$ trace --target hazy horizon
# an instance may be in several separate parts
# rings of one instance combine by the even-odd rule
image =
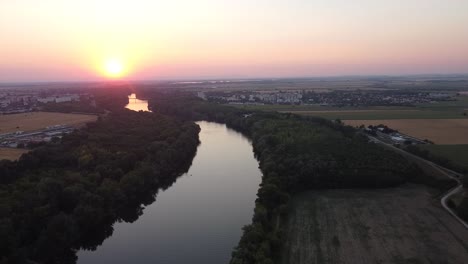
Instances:
[[[107,0],[95,1],[44,0],[39,3],[31,0],[17,0],[0,3],[0,34],[2,41],[0,52],[0,82],[52,82],[97,81],[112,79],[145,80],[243,79],[262,78],[310,78],[346,76],[468,74],[468,15],[468,2],[456,1],[423,0],[405,1],[361,0],[351,3],[338,0],[320,1],[295,0],[289,1],[272,0],[250,1],[177,0],[173,1],[111,1]]]
[[[447,74],[431,73],[423,74],[393,74],[357,75],[337,75],[307,76],[287,77],[289,76],[267,77],[245,77],[247,78],[239,77],[209,77],[205,78],[201,77],[187,78],[171,78],[137,79],[112,79],[98,78],[86,80],[30,80],[20,81],[16,80],[10,81],[6,81],[0,80],[0,86],[11,85],[23,85],[58,84],[84,84],[89,83],[93,84],[106,83],[115,83],[117,84],[122,82],[127,83],[157,83],[159,82],[164,83],[171,82],[175,83],[182,82],[201,82],[224,81],[240,82],[245,81],[247,82],[275,80],[275,81],[286,80],[359,80],[383,78],[393,78],[397,79],[414,78],[432,79],[443,78],[468,78],[468,73],[453,73]]]

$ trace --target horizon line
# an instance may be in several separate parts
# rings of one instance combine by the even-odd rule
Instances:
[[[378,78],[387,77],[391,78],[402,77],[464,77],[468,78],[468,72],[466,73],[432,73],[410,74],[368,74],[370,75],[362,74],[338,75],[306,76],[302,76],[294,77],[290,76],[274,77],[220,77],[205,77],[183,78],[167,78],[141,79],[106,79],[84,80],[53,80],[49,81],[45,80],[27,81],[0,81],[0,86],[4,85],[25,84],[33,85],[36,84],[64,84],[71,83],[75,84],[96,83],[109,83],[130,82],[134,83],[149,82],[170,82],[193,81],[236,81],[254,81],[300,79],[321,79],[344,78]]]

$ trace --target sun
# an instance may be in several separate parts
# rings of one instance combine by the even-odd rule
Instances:
[[[124,67],[123,62],[117,59],[110,59],[105,62],[104,69],[107,76],[114,78],[118,78],[123,76],[124,72]]]

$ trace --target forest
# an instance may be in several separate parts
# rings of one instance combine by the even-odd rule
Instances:
[[[212,104],[183,93],[175,93],[169,96],[154,95],[149,105],[155,112],[177,116],[182,120],[206,120],[224,123],[250,138],[263,175],[261,186],[258,192],[252,224],[245,226],[243,235],[233,253],[231,264],[271,264],[277,259],[281,246],[282,232],[281,223],[285,216],[289,199],[294,194],[305,190],[327,188],[381,188],[397,186],[406,182],[421,182],[423,173],[418,167],[394,152],[368,142],[368,139],[353,128],[334,121],[311,117],[302,117],[297,115],[268,112],[247,111],[227,106]]]
[[[24,155],[16,162],[0,161],[0,254],[0,263],[76,263],[76,252],[81,249],[90,250],[96,249],[113,231],[112,224],[117,221],[134,222],[142,213],[143,207],[154,202],[159,189],[166,189],[182,174],[189,169],[199,143],[198,135],[200,128],[192,122],[181,121],[171,117],[153,113],[135,112],[122,108],[125,101],[125,92],[99,98],[100,106],[112,111],[98,117],[98,121],[61,139],[39,147]]]

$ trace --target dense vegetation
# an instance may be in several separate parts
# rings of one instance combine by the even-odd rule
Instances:
[[[411,180],[416,181],[422,173],[417,166],[408,162],[398,154],[371,143],[354,129],[338,123],[319,118],[301,117],[296,115],[261,112],[247,112],[243,110],[224,106],[211,104],[183,94],[176,94],[171,96],[155,96],[150,102],[153,111],[177,116],[184,120],[198,120],[202,119],[224,123],[251,138],[256,156],[258,158],[263,175],[262,183],[257,195],[255,211],[252,224],[244,227],[244,233],[237,248],[233,252],[232,264],[273,263],[280,251],[281,239],[281,223],[290,195],[304,190],[318,188],[379,188],[395,186]]]
[[[42,111],[49,112],[72,113],[83,113],[96,114],[103,113],[103,109],[98,108],[94,106],[93,107],[93,102],[85,100],[77,102],[48,103],[40,105],[39,108]]]
[[[109,105],[113,112],[99,118],[98,122],[89,124],[86,128],[64,137],[61,141],[41,146],[30,153],[22,156],[18,162],[0,161],[0,263],[76,263],[76,250],[83,249],[94,249],[113,233],[112,224],[117,221],[134,221],[141,215],[143,206],[153,202],[159,188],[168,188],[177,177],[188,170],[197,148],[199,127],[191,122],[178,121],[170,117],[152,113],[135,112],[122,109],[121,103],[112,102],[113,97],[109,96],[103,103]]]

